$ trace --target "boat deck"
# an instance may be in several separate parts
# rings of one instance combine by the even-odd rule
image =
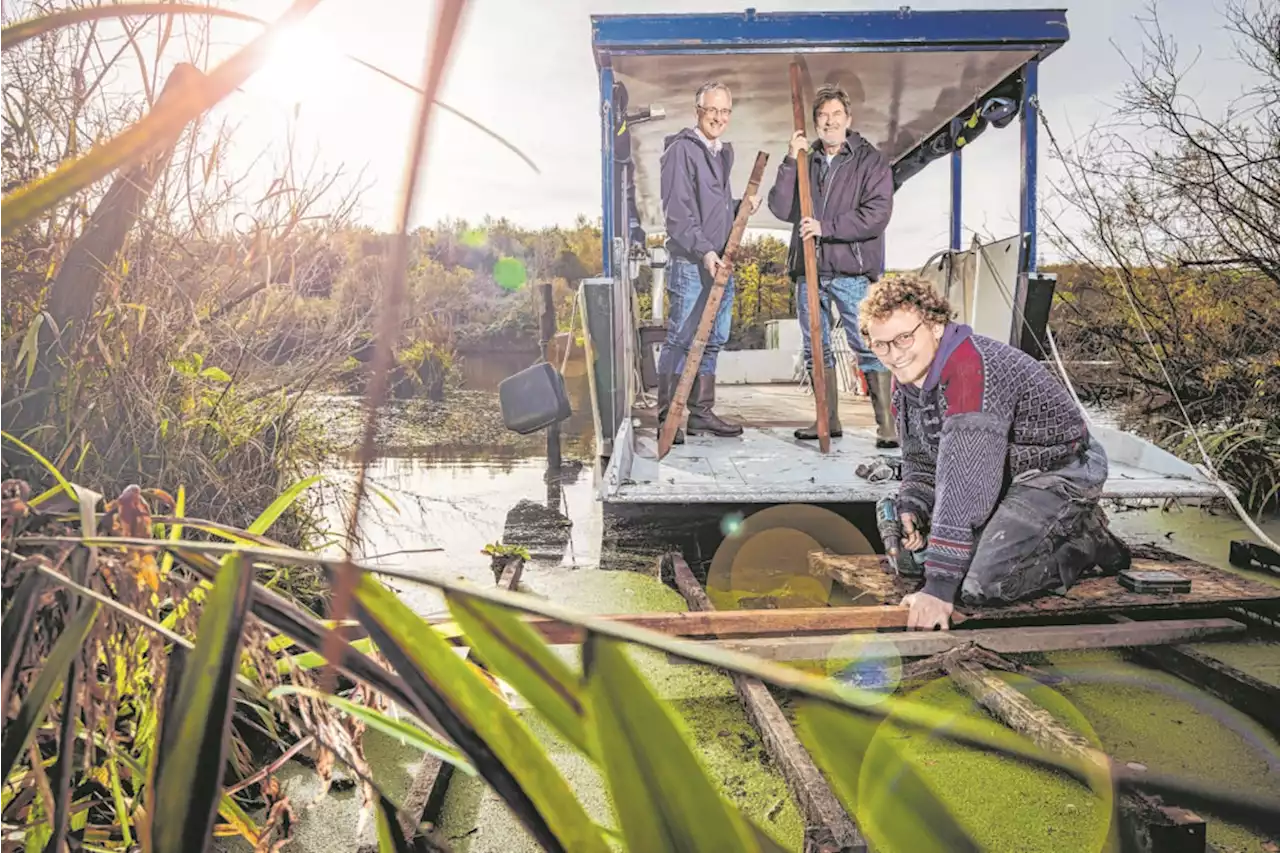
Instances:
[[[877,456],[897,456],[899,451],[875,449],[874,421],[869,400],[846,391],[841,394],[842,437],[831,440],[831,454],[822,455],[816,441],[796,441],[792,430],[813,421],[813,397],[796,384],[722,385],[717,388],[717,413],[748,426],[740,438],[688,437],[662,460],[657,459],[656,409],[635,409],[632,420],[622,426],[605,478],[605,502],[638,504],[815,502],[820,503],[871,502],[896,493],[898,481],[870,482],[854,474],[856,466]],[[1104,495],[1121,499],[1166,498],[1204,498],[1218,496],[1218,490],[1189,465],[1123,432],[1095,427],[1111,458],[1111,471]]]

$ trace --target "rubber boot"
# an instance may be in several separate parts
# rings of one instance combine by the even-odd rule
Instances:
[[[892,375],[887,371],[869,371],[864,373],[877,425],[877,434],[876,447],[884,449],[899,447],[896,425],[892,410]]]
[[[734,437],[743,434],[742,426],[722,419],[714,413],[713,408],[715,401],[715,375],[697,374],[690,395],[687,429],[690,436],[705,433],[721,437]]]
[[[661,433],[663,424],[668,414],[675,389],[678,385],[678,377],[672,374],[659,374],[658,381],[658,432]],[[673,444],[683,444],[685,440],[683,428],[676,428]]]
[[[842,436],[842,428],[839,418],[839,399],[838,376],[834,367],[827,367],[824,373],[824,383],[826,390],[827,411],[831,438],[837,438]],[[816,419],[813,425],[796,429],[794,433],[795,438],[801,440],[818,440],[818,427]]]
[[[1111,531],[1104,510],[1099,506],[1095,506],[1090,514],[1085,519],[1082,525],[1082,533],[1093,541],[1095,547],[1094,560],[1098,571],[1104,576],[1114,576],[1131,567],[1131,553],[1129,547]]]

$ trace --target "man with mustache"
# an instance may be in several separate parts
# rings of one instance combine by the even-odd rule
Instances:
[[[884,279],[872,287],[860,308],[863,338],[893,374],[893,410],[902,442],[902,480],[896,501],[902,525],[904,548],[923,554],[923,589],[904,598],[910,629],[948,629],[957,596],[968,605],[1004,604],[1070,586],[1095,567],[1108,576],[1129,568],[1130,550],[1110,530],[1099,502],[1108,474],[1108,459],[1069,392],[1044,365],[1018,348],[972,332],[970,326],[953,322],[950,304],[923,278],[908,276]]]
[[[667,335],[658,360],[659,431],[666,418],[715,277],[725,263],[722,258],[740,202],[732,197],[730,181],[734,158],[732,146],[721,139],[729,124],[733,99],[726,84],[709,81],[695,92],[696,124],[666,138],[661,159],[661,196],[664,212],[670,267],[666,285]],[[728,340],[734,299],[734,278],[730,275],[688,399],[687,433],[734,437],[742,433],[742,426],[723,420],[712,410],[715,402],[715,372],[718,353]],[[760,206],[759,197],[747,197],[753,214]],[[677,430],[674,443],[684,443],[683,431]]]
[[[833,299],[842,319],[846,336],[867,383],[877,423],[877,448],[897,448],[895,427],[890,411],[890,377],[883,364],[865,347],[859,335],[858,306],[871,283],[879,279],[884,267],[884,232],[892,216],[893,177],[888,159],[852,128],[851,100],[839,86],[822,86],[815,95],[812,114],[819,136],[811,145],[801,130],[794,134],[769,195],[769,208],[778,219],[794,223],[788,266],[797,285],[796,296],[806,369],[812,378],[812,349],[809,323],[803,240],[815,238],[822,345],[824,357],[828,425],[832,438],[843,435],[838,412],[839,397],[834,355],[830,345],[830,309]],[[807,148],[814,216],[802,218],[798,191],[797,156]],[[795,430],[796,439],[818,439],[818,423]]]

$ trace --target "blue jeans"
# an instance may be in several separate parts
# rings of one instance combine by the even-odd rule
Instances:
[[[683,370],[708,297],[712,289],[713,279],[703,266],[678,257],[672,257],[666,287],[666,297],[668,306],[667,335],[659,356],[658,370],[660,374],[680,374]],[[714,375],[718,353],[728,340],[731,325],[735,288],[735,282],[732,275],[726,285],[698,370],[699,375]]]
[[[830,343],[830,303],[834,297],[851,350],[856,354],[859,368],[863,373],[885,371],[886,367],[880,361],[863,343],[860,336],[859,305],[866,295],[871,281],[865,276],[849,277],[821,277],[819,291],[821,330],[824,364],[828,368],[834,368],[835,358]],[[806,286],[808,280],[803,277],[797,281],[796,294],[798,318],[803,340],[803,353],[806,368],[812,368],[812,359]]]

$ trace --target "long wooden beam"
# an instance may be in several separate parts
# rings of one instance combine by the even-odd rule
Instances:
[[[940,664],[956,684],[971,696],[993,716],[1040,747],[1094,764],[1108,777],[1112,762],[1109,756],[1097,749],[1081,734],[1064,726],[1053,715],[990,671],[981,663],[957,649],[939,656]],[[1137,792],[1121,796],[1118,810],[1121,816],[1120,830],[1134,849],[1169,851],[1173,853],[1204,853],[1206,842],[1206,824],[1199,817],[1184,810],[1168,808]]]
[[[819,281],[816,257],[816,244],[813,236],[802,240],[802,247],[806,286],[805,292],[812,363],[811,373],[816,411],[816,422],[820,451],[825,454],[830,450],[830,428],[825,378],[825,357],[821,332],[823,319],[820,312]],[[813,218],[813,208],[807,150],[802,150],[797,158],[797,192],[801,218]],[[795,132],[806,132],[806,121],[800,63],[792,61],[790,68],[790,80]]]
[[[731,674],[735,690],[750,720],[760,736],[767,753],[780,770],[799,808],[805,823],[803,850],[807,853],[865,853],[867,845],[802,743],[765,684],[757,679],[738,674]],[[676,584],[692,611],[714,611],[714,606],[683,558],[677,553],[664,558],[671,560]]]
[[[856,655],[867,659],[891,656],[902,658],[928,657],[971,642],[996,653],[1015,653],[1175,644],[1242,633],[1247,626],[1230,618],[1157,620],[1125,625],[1060,625],[922,632],[851,633],[770,638],[754,638],[711,641],[724,648],[775,661],[809,661]]]
[[[723,263],[715,277],[696,330],[677,388],[673,392],[668,414],[659,432],[658,459],[664,458],[674,442],[675,434],[687,410],[687,401],[719,308],[732,268],[734,259],[742,240],[751,211],[747,198],[758,195],[769,155],[762,151],[757,156],[750,175],[747,187],[734,220],[728,240],[722,256]]]
[[[909,609],[897,606],[872,606],[868,607],[827,607],[705,612],[659,612],[616,614],[598,617],[678,636],[719,639],[776,636],[790,636],[863,630],[906,628]],[[525,620],[551,644],[581,643],[585,633],[577,627],[544,617],[530,617]]]
[[[1280,687],[1267,683],[1187,645],[1169,645],[1147,648],[1136,648],[1129,650],[1129,656],[1139,662],[1162,669],[1206,691],[1253,718],[1280,738]],[[1133,620],[1121,615],[1114,615],[1111,619],[1122,624],[1135,624]]]

